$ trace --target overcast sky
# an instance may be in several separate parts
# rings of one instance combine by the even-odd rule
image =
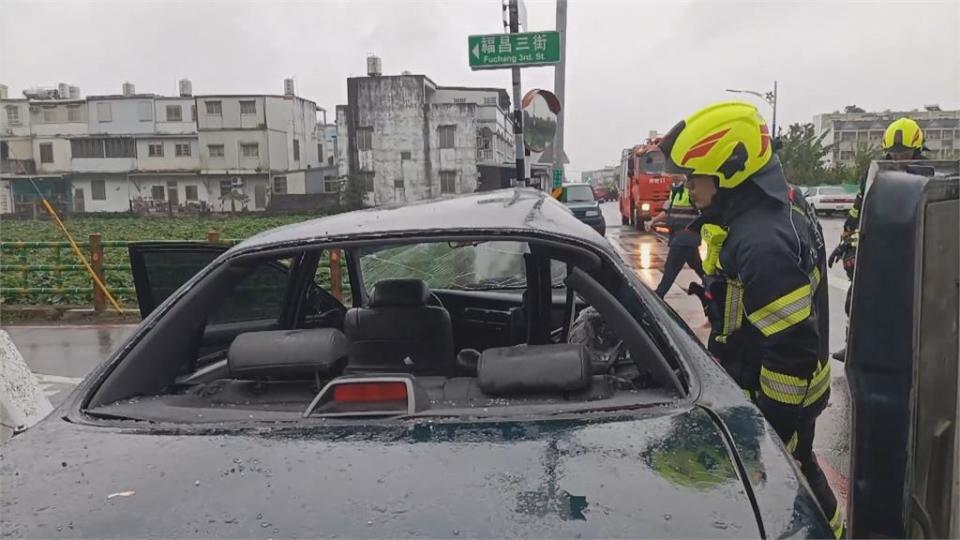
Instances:
[[[731,97],[724,88],[768,89],[779,80],[778,123],[807,122],[815,114],[854,104],[870,110],[918,108],[933,103],[960,109],[960,1],[845,2],[581,1],[571,0],[568,13],[566,148],[573,172],[618,162],[621,148],[640,142],[652,128],[664,132],[675,122],[703,105]],[[335,105],[346,102],[346,76],[365,74],[365,58],[369,52],[382,56],[384,74],[424,73],[441,85],[510,86],[510,71],[472,72],[467,65],[467,34],[502,32],[500,0],[384,2],[364,1],[270,2],[0,2],[0,79],[17,97],[24,88],[65,82],[80,86],[83,95],[119,93],[122,81],[135,82],[137,91],[175,95],[178,78],[191,78],[195,93],[282,93],[282,79],[294,76],[297,92],[333,113]],[[527,0],[530,30],[555,28],[555,2]],[[553,87],[553,68],[524,69],[523,89]]]

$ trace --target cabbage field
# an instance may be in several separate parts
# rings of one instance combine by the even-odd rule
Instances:
[[[68,271],[65,267],[81,264],[70,248],[28,247],[30,242],[62,242],[67,240],[55,223],[48,220],[27,220],[3,219],[0,223],[0,303],[27,305],[90,305],[92,301],[91,280],[87,272]],[[104,242],[158,240],[182,240],[205,241],[209,230],[218,231],[221,239],[243,239],[270,228],[306,220],[317,216],[267,216],[246,214],[208,217],[146,217],[136,216],[66,217],[65,224],[78,243],[88,243],[90,234],[99,233]],[[136,308],[136,303],[126,246],[108,246],[103,248],[106,283],[109,289],[119,291],[114,295],[124,307]],[[26,288],[46,288],[43,292],[26,293],[18,290]],[[41,270],[25,270],[26,266],[40,266]],[[82,250],[89,260],[89,248],[84,246]],[[17,246],[16,242],[27,243],[25,247]],[[70,289],[87,289],[82,292]]]

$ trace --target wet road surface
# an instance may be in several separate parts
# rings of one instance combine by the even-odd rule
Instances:
[[[54,405],[59,404],[90,370],[117,348],[134,330],[134,325],[113,325],[79,326],[4,326]],[[830,404],[818,422],[815,449],[828,469],[827,473],[846,476],[849,456],[849,397],[842,364],[832,360],[832,391]],[[637,231],[628,226],[621,227],[616,203],[605,203],[602,209],[608,225],[607,237],[621,256],[652,289],[658,284],[667,250],[666,244],[654,235]],[[698,299],[687,295],[682,288],[699,278],[686,266],[664,299],[690,326],[699,337],[705,340],[709,330]],[[831,331],[831,351],[839,349],[844,343],[846,319],[843,309],[844,296],[849,283],[840,265],[828,270]],[[822,218],[827,254],[837,245],[843,222],[838,218]]]

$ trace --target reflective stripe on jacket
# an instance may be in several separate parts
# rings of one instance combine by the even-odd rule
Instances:
[[[825,406],[829,395],[828,333],[829,329],[824,245],[819,223],[801,194],[792,195],[789,202],[779,200],[757,189],[747,189],[712,227],[721,227],[725,233],[713,274],[704,281],[715,305],[708,307],[712,328],[710,349],[739,384],[750,393],[783,440],[789,440],[801,415],[818,415]],[[757,173],[782,175],[780,166]]]

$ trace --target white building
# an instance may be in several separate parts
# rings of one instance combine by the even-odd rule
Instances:
[[[3,153],[0,192],[0,211],[22,211],[36,200],[35,185],[62,210],[79,212],[182,211],[194,206],[219,211],[266,209],[271,193],[307,193],[308,184],[322,192],[325,176],[336,177],[335,128],[330,152],[335,164],[327,166],[319,158],[325,150],[318,128],[316,103],[293,95],[292,80],[284,85],[290,95],[192,96],[190,81],[180,83],[181,96],[172,97],[135,93],[133,85],[125,82],[122,95],[80,97],[78,88],[71,99],[60,99],[58,91],[43,89],[29,90],[30,99],[0,99],[0,144]]]
[[[600,169],[584,171],[581,172],[581,181],[596,186],[600,186],[609,184],[618,185],[619,183],[620,166],[608,166]]]
[[[449,193],[463,193],[509,186],[514,175],[513,127],[506,90],[490,88],[440,87],[426,76],[405,74],[397,76],[372,76],[347,78],[348,105],[336,107],[341,175],[363,179],[369,203],[380,204],[413,201],[432,198]]]
[[[858,147],[862,146],[879,148],[884,131],[891,122],[902,117],[909,117],[916,121],[924,131],[925,144],[929,149],[926,156],[935,159],[960,159],[960,110],[944,111],[936,106],[927,106],[924,111],[836,112],[815,116],[813,121],[817,135],[827,133],[823,141],[824,146],[836,144],[824,160],[829,164],[838,162],[851,167],[854,162],[854,157]]]
[[[318,153],[320,149],[317,134],[317,107],[315,103],[292,95],[206,95],[196,97],[201,170],[208,183],[216,189],[212,198],[215,209],[226,210],[240,206],[252,209],[266,209],[270,193],[306,193],[307,179],[322,178]]]

